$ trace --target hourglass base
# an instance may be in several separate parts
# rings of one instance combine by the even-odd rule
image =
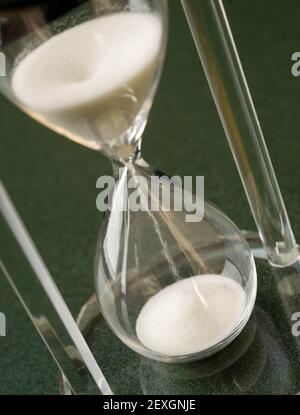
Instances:
[[[255,259],[258,277],[258,291],[256,303],[251,318],[239,335],[230,345],[212,356],[196,362],[184,364],[167,364],[144,358],[128,348],[112,333],[102,316],[95,295],[83,306],[77,320],[80,327],[114,394],[170,394],[174,395],[185,394],[201,395],[206,394],[300,394],[300,330],[298,334],[292,319],[295,312],[300,311],[300,263],[284,269],[273,269],[265,260]],[[61,394],[71,394],[67,384],[61,378]]]
[[[291,317],[300,307],[299,299],[300,289],[300,279],[299,264],[284,270],[271,268],[265,260],[256,260],[258,275],[258,295],[252,316],[238,337],[222,351],[206,359],[191,363],[176,365],[167,364],[144,358],[135,353],[127,347],[112,333],[102,316],[95,295],[83,306],[77,321],[96,359],[99,363],[114,393],[127,395],[140,394],[168,394],[172,395],[187,394],[201,395],[208,394],[300,394],[300,336],[296,337],[291,328]],[[60,384],[61,394],[71,394],[67,384],[61,377]]]
[[[242,233],[248,244],[255,259],[259,259],[267,261],[272,262],[272,266],[280,268],[285,268],[291,266],[297,262],[300,257],[300,252],[299,247],[300,246],[296,245],[292,252],[290,252],[279,257],[274,258],[274,261],[270,261],[270,257],[269,259],[266,252],[259,235],[257,232],[248,231],[243,229]]]

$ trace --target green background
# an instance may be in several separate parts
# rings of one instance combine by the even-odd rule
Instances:
[[[97,195],[96,180],[99,176],[111,173],[110,163],[101,155],[66,140],[33,121],[4,98],[0,96],[0,175],[69,306],[75,316],[93,290],[93,260],[98,231],[101,224],[101,214],[96,210],[95,201]],[[205,175],[205,197],[220,207],[240,228],[255,229],[238,176],[182,11],[179,0],[170,0],[170,35],[165,67],[143,142],[143,157],[152,164],[171,175]],[[299,134],[300,128],[300,79],[291,76],[291,54],[300,49],[300,3],[296,0],[225,0],[225,5],[253,97],[287,207],[296,237],[300,238],[299,192],[300,176],[299,162],[300,146]],[[0,311],[5,313],[7,318],[7,336],[0,339],[0,394],[49,394],[58,392],[57,369],[43,344],[5,280],[0,278]],[[0,249],[5,242],[0,236]]]

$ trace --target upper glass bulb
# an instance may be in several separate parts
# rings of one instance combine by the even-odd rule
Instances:
[[[134,152],[135,147],[145,127],[154,94],[158,81],[165,50],[167,22],[166,5],[164,1],[130,1],[112,0],[110,1],[86,1],[78,7],[73,8],[52,22],[46,22],[46,17],[39,9],[31,8],[16,15],[20,25],[25,20],[27,25],[17,39],[9,39],[3,49],[7,58],[8,76],[1,79],[1,87],[5,94],[32,117],[70,139],[93,149],[100,150],[114,158],[128,159]]]

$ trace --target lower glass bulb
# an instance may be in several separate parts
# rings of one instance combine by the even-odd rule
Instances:
[[[150,184],[156,171],[144,163],[136,164],[131,163],[121,168],[111,201],[111,210],[106,213],[97,248],[95,277],[97,297],[104,317],[115,334],[128,346],[142,355],[157,360],[169,362],[192,361],[211,355],[227,345],[238,335],[250,317],[256,294],[256,273],[255,264],[249,247],[238,229],[226,216],[213,206],[205,203],[204,216],[202,220],[195,222],[186,222],[187,211],[165,210],[161,201],[157,210],[146,209],[137,211],[132,206],[132,200],[148,200],[147,206],[153,206],[153,195]],[[128,190],[128,183],[131,178],[137,186]],[[164,186],[163,179],[160,186]]]

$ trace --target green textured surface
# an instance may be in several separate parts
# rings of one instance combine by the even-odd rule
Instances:
[[[101,217],[95,206],[96,192],[95,184],[98,177],[110,172],[110,164],[103,156],[67,141],[31,120],[0,96],[1,137],[0,142],[0,175],[51,271],[72,312],[76,314],[93,289],[93,258]],[[170,175],[204,175],[206,197],[220,207],[242,228],[254,228],[245,197],[201,68],[178,0],[171,0],[171,23],[168,53],[161,83],[144,138],[144,158]],[[281,1],[261,0],[225,1],[225,4],[249,83],[286,203],[296,236],[300,239],[299,192],[300,174],[299,167],[300,141],[298,137],[300,128],[299,101],[300,79],[291,77],[291,54],[299,48],[300,31],[299,26],[300,5],[297,0]],[[46,394],[58,392],[57,370],[46,350],[5,280],[0,278],[0,311],[7,315],[7,337],[0,339],[0,394]],[[122,357],[118,342],[112,341],[113,351],[122,366]],[[270,276],[262,269],[258,277],[262,281]],[[106,348],[105,360],[110,361],[110,347]],[[268,301],[277,301],[275,297]],[[272,304],[267,308],[272,311]]]

